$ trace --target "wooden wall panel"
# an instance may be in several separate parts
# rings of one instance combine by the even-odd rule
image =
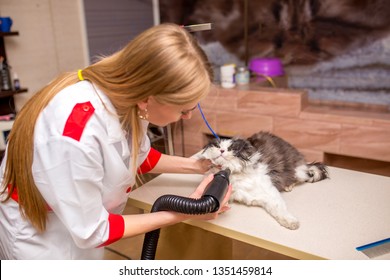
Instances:
[[[279,136],[285,139],[298,148],[306,148],[319,151],[323,151],[337,153],[339,145],[339,140],[338,136],[341,129],[341,124],[330,123],[317,121],[304,121],[300,119],[288,118],[282,118],[276,117],[274,120],[274,133]]]
[[[325,161],[328,154],[334,158],[338,156],[343,157],[348,156],[349,160],[360,158],[379,162],[380,169],[390,169],[384,165],[390,163],[390,112],[377,112],[349,108],[333,107],[328,105],[310,104],[304,91],[299,92],[286,89],[276,89],[262,88],[255,90],[241,90],[237,89],[219,89],[216,94],[211,94],[202,101],[204,112],[212,127],[220,136],[239,136],[246,137],[261,130],[270,131],[283,138],[299,149],[305,156],[308,161]],[[193,120],[185,121],[184,129],[186,150],[196,153],[205,143],[205,134],[211,134],[203,122],[200,115],[194,114]]]
[[[216,118],[217,122],[216,128],[219,134],[231,137],[235,136],[248,137],[254,133],[261,131],[259,130],[272,131],[273,121],[272,117],[266,116],[261,116],[247,113],[245,114],[237,112],[222,112],[218,113]]]
[[[265,92],[253,91],[243,91],[239,92],[238,105],[238,110],[253,113],[264,115],[285,116],[297,117],[302,109],[302,92],[300,93],[293,92],[289,93],[275,94],[275,92],[263,91]]]
[[[203,100],[200,102],[202,109],[212,111],[222,111],[226,110],[233,111],[237,111],[237,106],[238,90],[234,89],[225,89],[218,87],[214,87],[211,91],[207,98]]]
[[[374,127],[363,126],[343,125],[340,135],[340,146],[339,153],[343,155],[355,156],[359,157],[379,160],[386,161],[390,161],[390,129],[386,130],[382,128]]]

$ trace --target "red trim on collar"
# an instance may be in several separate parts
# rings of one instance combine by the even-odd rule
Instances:
[[[10,196],[10,198],[17,202],[18,202],[18,193],[16,187],[15,187],[12,192]],[[7,185],[8,191],[8,193],[10,193],[12,185],[10,184]]]
[[[19,200],[18,193],[16,185],[12,192],[10,196],[10,198],[19,204]],[[7,186],[8,190],[8,194],[11,190],[11,186],[13,185],[9,184]],[[52,211],[52,210],[47,204],[46,206],[48,211]]]
[[[151,148],[146,159],[144,161],[140,166],[138,169],[138,174],[144,174],[150,171],[155,167],[159,160],[161,156],[161,152],[160,152],[153,148]]]
[[[84,129],[88,121],[93,114],[95,109],[89,101],[84,103],[79,103],[75,105],[67,120],[63,131],[63,135],[71,138],[77,141],[79,141],[82,135]]]

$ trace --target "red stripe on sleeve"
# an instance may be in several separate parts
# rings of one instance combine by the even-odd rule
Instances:
[[[144,174],[150,171],[155,167],[159,160],[161,156],[161,152],[160,152],[153,148],[151,148],[149,152],[147,157],[138,169],[138,174]]]
[[[113,214],[110,213],[108,218],[109,226],[109,235],[108,240],[99,246],[97,247],[103,247],[113,243],[117,241],[123,237],[125,226],[123,217],[121,215]]]
[[[73,109],[66,122],[63,132],[63,136],[66,136],[78,141],[79,141],[82,135],[84,129],[88,121],[93,114],[95,110],[91,103],[88,100],[88,102],[76,104]]]

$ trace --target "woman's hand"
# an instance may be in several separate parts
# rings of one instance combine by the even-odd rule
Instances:
[[[196,215],[184,214],[176,212],[170,211],[161,211],[143,214],[124,215],[125,227],[125,231],[122,237],[131,237],[174,224],[190,219],[205,220],[211,220],[217,218],[219,214],[224,212],[231,208],[227,204],[231,194],[231,185],[229,185],[228,190],[221,204],[220,208],[217,212],[201,215]],[[206,177],[202,181],[190,197],[197,199],[201,198],[207,185],[211,182],[214,176],[215,175],[211,174]]]
[[[202,158],[199,158],[195,163],[200,174],[211,173],[209,172],[215,173],[221,170],[221,166],[217,165],[214,164],[211,160]]]
[[[209,159],[201,158],[193,156],[189,158],[178,156],[174,156],[162,154],[159,160],[154,168],[149,173],[171,173],[194,174],[204,174],[211,171],[214,171],[213,168],[216,167]]]
[[[213,163],[208,159],[197,159],[195,163],[196,166],[199,171],[200,174],[203,174],[207,172],[213,167]]]
[[[232,186],[229,184],[227,192],[221,204],[221,206],[217,212],[211,213],[203,215],[195,215],[197,216],[191,215],[191,219],[196,219],[209,220],[217,218],[219,214],[220,214],[230,209],[230,207],[228,204],[232,189]],[[203,180],[194,192],[189,196],[192,198],[197,198],[195,199],[201,198],[208,184],[213,180],[214,176],[215,175],[211,174],[206,177]]]

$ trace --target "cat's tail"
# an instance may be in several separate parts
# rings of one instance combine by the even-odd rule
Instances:
[[[307,165],[308,169],[307,170],[307,175],[309,176],[308,180],[305,181],[307,182],[312,182],[310,183],[316,182],[329,178],[329,175],[327,167],[325,164],[318,162],[313,162],[308,164]]]
[[[296,175],[299,181],[304,182],[308,182],[312,183],[320,181],[329,178],[328,168],[325,164],[318,162],[313,162],[307,164],[303,166],[298,167],[296,171]]]

